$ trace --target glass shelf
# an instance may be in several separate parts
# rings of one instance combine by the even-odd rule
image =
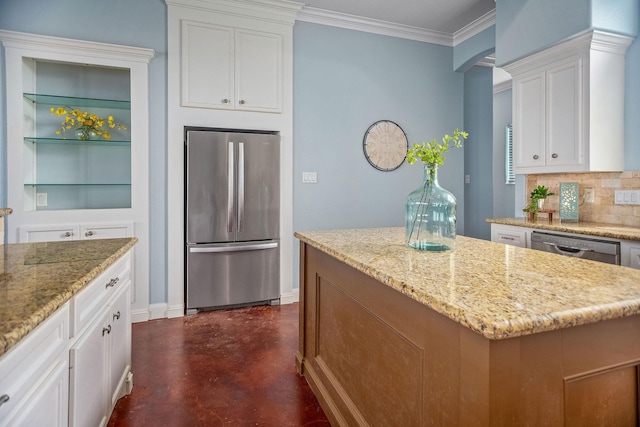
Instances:
[[[102,139],[96,140],[82,140],[72,139],[52,138],[30,137],[24,137],[24,141],[39,144],[61,145],[76,146],[87,146],[96,147],[100,146],[109,147],[116,147],[130,146],[131,142],[130,140],[106,140]]]
[[[35,103],[49,105],[73,107],[78,108],[82,107],[107,108],[129,110],[131,103],[130,101],[126,101],[105,99],[87,98],[63,96],[41,94],[25,93],[22,95],[27,99]]]
[[[116,187],[130,187],[132,184],[122,183],[48,183],[44,184],[38,183],[25,183],[24,186],[25,188],[44,187],[42,188],[63,187],[73,188],[76,187],[109,187],[107,186]]]

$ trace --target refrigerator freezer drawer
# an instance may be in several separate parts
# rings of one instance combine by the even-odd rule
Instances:
[[[222,245],[187,245],[187,309],[194,309],[213,308],[272,300],[280,297],[279,280],[279,249],[278,241]]]

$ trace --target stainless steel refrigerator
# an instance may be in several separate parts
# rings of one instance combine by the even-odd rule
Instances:
[[[192,314],[201,309],[211,309],[265,302],[277,302],[280,296],[279,275],[280,135],[275,133],[239,132],[225,132],[196,128],[186,128],[185,223],[186,249],[186,299],[187,313]]]

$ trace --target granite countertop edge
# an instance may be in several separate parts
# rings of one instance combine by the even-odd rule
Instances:
[[[86,274],[70,284],[61,292],[24,319],[20,324],[4,335],[0,336],[0,357],[6,353],[16,345],[32,331],[85,287],[90,282],[112,265],[128,251],[138,242],[138,238],[132,237],[130,241],[100,263]]]
[[[0,217],[1,217],[7,216],[13,213],[13,209],[11,208],[0,208]]]
[[[559,220],[548,221],[547,219],[539,219],[535,221],[530,221],[525,218],[487,218],[485,222],[490,223],[538,229],[587,235],[599,237],[636,241],[640,241],[640,228],[616,224],[599,223],[579,221],[577,222],[563,222]]]
[[[389,275],[369,264],[361,262],[345,253],[334,249],[305,235],[305,232],[296,232],[293,236],[315,248],[330,255],[363,273],[393,288],[433,310],[464,326],[490,340],[498,340],[551,331],[640,314],[640,296],[622,302],[606,303],[573,309],[562,310],[547,314],[541,314],[512,319],[506,319],[498,315],[489,314],[484,316],[478,316],[459,306],[450,304],[427,293],[416,289],[410,285]],[[528,249],[514,247],[513,250],[519,250],[532,251]],[[485,242],[494,245],[502,245],[499,243]],[[631,269],[625,269],[631,273]]]

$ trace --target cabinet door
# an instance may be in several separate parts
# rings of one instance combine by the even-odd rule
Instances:
[[[235,37],[235,108],[239,110],[245,110],[271,112],[282,112],[282,35],[237,29]]]
[[[234,84],[233,57],[234,29],[232,28],[189,21],[182,21],[181,80],[181,98],[183,106],[192,107],[233,109],[233,88]]]
[[[569,61],[564,62],[549,69],[546,74],[546,166],[580,165],[583,161],[582,140],[583,119],[582,108],[582,58],[573,58]]]
[[[94,239],[125,238],[133,236],[133,223],[118,223],[116,224],[84,224],[80,225],[80,231],[79,236],[81,240]]]
[[[113,408],[119,398],[123,396],[125,391],[124,384],[130,371],[131,361],[131,341],[130,294],[131,284],[128,280],[118,292],[113,302],[109,307],[109,321],[111,328],[109,343],[110,350],[109,385],[110,408]]]
[[[54,369],[47,377],[43,383],[39,384],[32,394],[26,398],[26,404],[20,407],[15,416],[10,415],[0,421],[0,426],[41,426],[64,427],[68,427],[68,362],[66,356],[59,360]]]
[[[513,150],[516,168],[544,166],[545,162],[545,75],[544,70],[536,73],[521,77],[514,80],[514,146]]]
[[[26,226],[20,227],[20,243],[54,241],[77,240],[79,235],[78,226],[68,225],[56,225],[34,226]]]
[[[106,424],[107,420],[107,356],[109,333],[107,318],[107,308],[102,309],[102,315],[95,320],[73,346],[70,351],[70,369],[69,379],[70,383],[69,404],[69,425],[78,427],[91,426],[101,426]]]

